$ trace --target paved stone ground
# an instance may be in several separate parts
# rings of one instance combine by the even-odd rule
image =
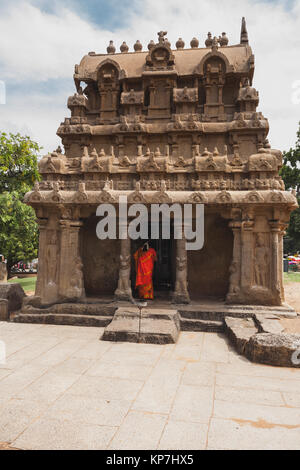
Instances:
[[[236,354],[228,345],[224,336],[213,333],[181,333],[177,345],[158,345],[100,342],[99,338],[102,330],[98,328],[0,323],[0,339],[6,343],[7,363],[0,366],[0,448],[39,449],[285,449],[300,449],[300,370],[273,367],[253,364]]]

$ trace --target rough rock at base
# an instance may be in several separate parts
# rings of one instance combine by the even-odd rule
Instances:
[[[245,352],[248,359],[255,362],[285,367],[300,367],[300,335],[283,333],[279,334],[265,333],[260,333],[251,337],[247,343]]]
[[[24,297],[26,296],[24,291],[22,287],[17,283],[0,283],[0,299],[6,299],[8,302],[8,314],[9,314],[18,310],[21,309]]]

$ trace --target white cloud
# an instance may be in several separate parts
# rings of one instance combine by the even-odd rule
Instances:
[[[42,154],[46,153],[53,150],[60,144],[60,139],[56,134],[57,129],[61,121],[71,114],[66,106],[66,98],[65,91],[57,90],[49,96],[45,94],[33,92],[29,94],[23,94],[9,95],[7,98],[8,104],[0,106],[0,129],[8,132],[26,134],[33,140],[37,142],[43,147]]]
[[[88,51],[105,52],[109,40],[113,38],[117,49],[124,39],[131,48],[136,39],[140,39],[145,48],[150,39],[156,39],[157,30],[168,29],[168,39],[174,44],[179,36],[183,38],[187,47],[192,36],[197,36],[202,46],[208,30],[217,35],[226,30],[231,44],[239,43],[241,17],[246,16],[250,43],[256,58],[256,70],[254,78],[254,86],[260,91],[260,104],[259,108],[270,121],[270,140],[273,147],[286,149],[294,144],[300,115],[300,104],[292,104],[293,83],[300,78],[299,54],[300,2],[296,2],[288,9],[288,2],[270,2],[243,0],[214,1],[206,0],[163,0],[136,0],[134,9],[128,10],[126,27],[113,32],[97,28],[70,10],[60,7],[55,14],[46,13],[28,1],[13,2],[0,16],[1,41],[0,45],[1,79],[18,82],[21,89],[23,80],[30,80],[34,83],[52,78],[64,79],[72,76],[74,66]],[[39,107],[35,107],[20,96],[18,107],[6,106],[5,115],[0,120],[2,129],[8,121],[20,129],[26,125],[46,148],[52,143],[51,150],[56,144],[55,130],[67,112],[65,105],[67,99],[59,94],[52,99],[57,100],[51,108],[51,113],[47,112],[47,102],[43,101]]]

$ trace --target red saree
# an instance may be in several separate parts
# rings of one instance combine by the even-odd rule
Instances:
[[[152,278],[154,263],[156,260],[156,251],[150,247],[148,251],[144,252],[142,248],[139,248],[134,255],[136,271],[136,283],[135,285],[138,290],[140,298],[147,299],[153,299],[154,295]]]

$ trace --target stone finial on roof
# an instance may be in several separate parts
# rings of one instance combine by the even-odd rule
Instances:
[[[198,48],[199,46],[199,40],[196,38],[194,36],[190,42],[191,49],[192,48]]]
[[[183,49],[185,45],[184,40],[183,42],[182,38],[179,38],[176,43],[176,48],[179,49]]]
[[[205,42],[205,46],[207,47],[211,47],[212,45],[212,43],[213,41],[211,32],[208,32],[207,34],[207,38]]]
[[[109,45],[107,48],[107,53],[110,54],[114,54],[116,50],[115,46],[114,45],[112,40],[110,40]]]
[[[142,50],[142,45],[138,39],[134,45],[134,48],[135,52],[141,52]]]
[[[227,36],[225,32],[222,32],[222,36],[219,36],[219,40],[218,41],[221,47],[227,46],[229,41]]]
[[[155,45],[155,44],[153,40],[152,40],[148,43],[148,47],[147,45],[149,52]]]
[[[122,53],[127,53],[129,49],[129,48],[125,41],[124,40],[120,47],[121,54]]]
[[[248,34],[246,26],[246,22],[245,17],[242,17],[241,31],[240,40],[240,44],[248,44]]]
[[[169,40],[167,39],[169,38],[165,38],[164,44],[168,47],[171,48],[171,44]]]

